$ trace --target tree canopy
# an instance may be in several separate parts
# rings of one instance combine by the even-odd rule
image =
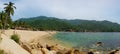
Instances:
[[[15,8],[14,3],[11,2],[3,4],[5,5],[4,9],[0,14],[0,19],[1,25],[0,23],[1,27],[1,28],[6,29],[11,26],[12,26],[12,21],[11,16],[15,15],[14,14],[14,9],[16,9],[16,6]]]

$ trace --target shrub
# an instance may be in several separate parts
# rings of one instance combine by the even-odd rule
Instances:
[[[0,50],[0,54],[5,54],[4,50]]]
[[[18,34],[14,34],[11,36],[11,40],[12,39],[17,43],[19,43],[20,38],[19,38]]]

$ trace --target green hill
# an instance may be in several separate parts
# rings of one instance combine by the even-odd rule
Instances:
[[[119,32],[120,30],[120,25],[119,24],[104,20],[105,21],[101,21],[89,20],[79,20],[81,19],[72,20],[60,19],[53,17],[39,16],[38,17],[24,18],[22,18],[16,21],[21,21],[25,22],[33,28],[40,30],[50,30],[65,31],[71,31],[82,32],[86,31],[87,32]]]

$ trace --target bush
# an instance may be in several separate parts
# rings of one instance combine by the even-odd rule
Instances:
[[[4,50],[0,50],[0,54],[5,54]]]
[[[19,37],[17,34],[13,34],[11,37],[11,39],[12,39],[17,43],[19,43],[20,38]]]

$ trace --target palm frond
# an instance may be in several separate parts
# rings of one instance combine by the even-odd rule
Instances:
[[[4,5],[9,5],[6,3],[4,3]]]

